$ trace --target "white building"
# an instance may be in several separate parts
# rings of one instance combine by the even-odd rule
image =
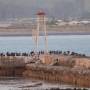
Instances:
[[[70,25],[76,25],[81,23],[78,21],[71,21],[67,23]]]

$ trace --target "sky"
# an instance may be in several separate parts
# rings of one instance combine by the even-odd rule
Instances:
[[[67,17],[79,17],[81,15],[83,14],[81,13],[88,12],[90,11],[90,0],[84,0],[84,10],[83,10],[82,6],[82,2],[83,0],[0,0],[0,18],[4,18],[19,17],[33,17],[33,16],[36,12],[37,11],[40,9],[43,9],[48,15],[49,16],[62,18]],[[77,2],[80,1],[81,1],[81,4]]]

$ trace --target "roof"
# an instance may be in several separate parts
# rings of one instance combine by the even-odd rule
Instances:
[[[45,15],[45,12],[41,11],[38,11],[36,15]]]

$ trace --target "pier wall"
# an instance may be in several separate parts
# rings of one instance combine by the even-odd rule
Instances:
[[[0,77],[3,76],[4,77],[5,76],[9,77],[12,76],[10,77],[22,76],[22,72],[23,73],[25,69],[25,65],[24,58],[20,57],[8,56],[0,56]]]
[[[78,69],[65,67],[59,66],[41,65],[28,64],[26,67],[27,70],[23,73],[23,76],[28,78],[32,78],[44,80],[53,82],[64,83],[73,85],[78,86],[86,87],[90,87],[90,70],[84,69]]]
[[[17,56],[18,57],[14,56],[1,56],[0,59],[0,76],[22,76],[28,78],[32,78],[44,80],[53,82],[64,83],[73,85],[77,86],[90,87],[90,58],[82,58],[78,57],[78,58],[70,56],[60,56],[59,58],[58,55],[55,59],[57,59],[58,56],[58,62],[59,64],[58,66],[56,65],[48,65],[46,61],[46,64],[40,63],[29,64],[25,64],[25,62],[31,63],[27,61],[30,61],[30,57],[25,57],[19,56],[21,57]]]
[[[5,68],[0,68],[0,77],[17,77],[22,76],[23,71],[24,73],[25,67],[21,67],[9,68],[11,67],[7,68],[3,67]]]
[[[81,67],[85,68],[90,69],[90,58],[75,58],[75,66],[73,67]]]

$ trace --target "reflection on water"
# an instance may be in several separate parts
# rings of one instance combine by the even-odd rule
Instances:
[[[60,88],[66,88],[71,87],[72,89],[72,87],[67,85],[53,84],[48,83],[39,81],[25,79],[23,78],[2,78],[4,79],[0,79],[0,90],[42,90],[49,89],[53,87]]]

